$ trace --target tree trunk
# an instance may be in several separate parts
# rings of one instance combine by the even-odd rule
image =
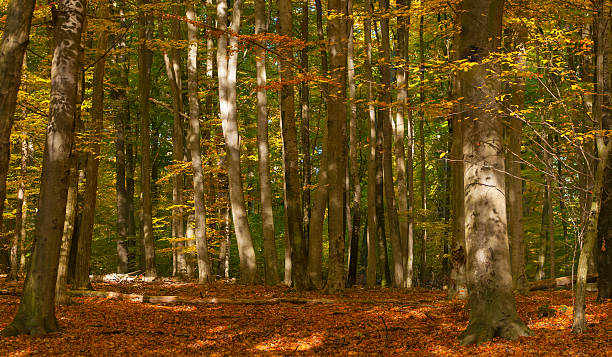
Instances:
[[[331,82],[328,88],[327,124],[328,134],[328,151],[327,164],[329,208],[328,213],[329,255],[329,270],[326,291],[330,293],[337,293],[343,290],[345,285],[344,260],[344,247],[343,212],[346,159],[347,134],[346,129],[346,90],[345,86],[346,80],[346,68],[348,32],[346,30],[346,17],[347,4],[346,0],[328,0],[328,12],[339,14],[329,19],[327,27],[328,42],[328,49],[331,55],[330,60],[330,70]]]
[[[83,211],[80,223],[78,249],[76,263],[75,278],[72,285],[73,289],[85,289],[91,286],[89,278],[91,246],[93,235],[93,231],[95,220],[95,213],[98,178],[98,172],[101,150],[100,142],[103,128],[104,104],[104,90],[105,60],[104,55],[107,49],[107,41],[108,35],[107,31],[102,31],[99,35],[96,52],[96,58],[101,58],[95,65],[94,70],[92,103],[91,118],[91,132],[94,139],[90,144],[85,172],[86,178],[83,205]],[[101,5],[99,12],[99,17],[106,20],[109,16],[109,9],[107,5]]]
[[[308,242],[311,213],[311,178],[312,174],[311,165],[310,138],[310,104],[309,81],[302,81],[300,88],[300,129],[302,156],[302,194],[303,236],[305,241]],[[308,44],[309,24],[309,0],[302,0],[301,40]],[[309,63],[308,58],[309,46],[305,46],[301,51],[301,72],[309,72]]]
[[[20,167],[21,171],[19,181],[19,186],[17,194],[15,221],[15,230],[10,248],[10,270],[8,276],[8,280],[13,281],[17,280],[19,271],[19,242],[25,239],[25,227],[24,210],[28,208],[26,207],[25,190],[26,187],[25,182],[27,176],[28,146],[28,141],[27,136],[24,132],[24,136],[21,140],[21,163]]]
[[[75,222],[77,210],[78,182],[78,162],[75,151],[71,155],[70,173],[68,177],[69,183],[67,194],[66,211],[61,243],[55,291],[55,305],[68,305],[70,299],[66,292],[67,288],[66,286],[68,278],[69,259],[75,227]]]
[[[266,73],[266,54],[265,50],[261,48],[257,48],[256,60],[257,80],[257,131],[260,195],[261,201],[264,249],[265,283],[271,285],[276,285],[279,281],[277,254],[275,239],[272,198],[268,136],[268,125],[267,92],[265,88],[267,82]],[[255,0],[255,31],[256,35],[267,33],[266,22],[265,0]]]
[[[495,337],[514,339],[531,333],[518,316],[512,291],[512,283],[506,223],[506,214],[503,142],[501,119],[495,115],[499,109],[494,99],[500,94],[500,82],[494,75],[495,65],[482,63],[500,44],[503,7],[503,0],[464,0],[462,4],[458,53],[460,58],[475,63],[468,70],[459,74],[460,86],[464,104],[463,139],[466,247],[467,257],[467,276],[469,296],[470,322],[460,338],[463,345],[488,341]]]
[[[611,34],[610,27],[610,10],[605,1],[599,0],[594,3],[596,11],[594,22],[595,41],[597,45],[595,53],[596,75],[596,90],[593,108],[593,120],[595,124],[594,128],[600,132],[595,135],[596,151],[596,166],[593,181],[593,187],[585,235],[582,245],[578,265],[572,329],[574,333],[581,333],[586,331],[586,291],[587,275],[590,269],[589,262],[593,253],[598,234],[598,223],[605,192],[604,187],[605,175],[609,157],[612,152],[612,139],[605,137],[600,133],[604,130],[608,130],[612,127],[610,108],[612,104],[612,81],[610,77],[608,52],[610,48],[609,42]]]
[[[152,41],[152,24],[153,20],[150,14],[140,13],[139,18],[140,29],[139,30],[139,39],[141,42],[139,46],[138,60],[139,82],[139,98],[141,123],[140,127],[141,147],[141,181],[142,203],[142,229],[143,235],[142,242],[145,267],[145,279],[152,280],[157,277],[157,272],[155,262],[155,243],[153,233],[152,219],[151,164],[151,153],[150,142],[151,138],[150,123],[150,106],[149,102],[150,88],[150,79],[152,60],[152,51],[148,48],[147,41]],[[149,0],[139,0],[140,5],[147,4]]]
[[[308,262],[307,272],[313,285],[319,289],[323,287],[322,276],[322,257],[323,225],[328,204],[328,179],[327,170],[328,162],[327,158],[328,152],[327,141],[328,143],[327,126],[325,125],[323,131],[323,136],[321,148],[319,174],[317,185],[314,194],[314,201],[312,204],[308,241]],[[322,7],[321,0],[315,0],[316,12],[317,34],[319,42],[324,40],[324,34],[322,20]],[[320,54],[321,60],[321,75],[326,76],[328,73],[327,53],[325,47],[321,46]],[[322,84],[324,94],[328,92],[327,82]],[[327,96],[324,96],[323,101],[327,104]]]
[[[291,49],[286,49],[280,61],[281,69],[281,106],[282,135],[284,151],[285,182],[286,210],[288,222],[285,233],[291,243],[292,277],[293,283],[298,292],[311,289],[312,285],[306,271],[307,253],[307,243],[303,234],[302,225],[303,219],[300,198],[299,162],[297,144],[297,131],[294,110],[294,101],[293,74],[290,60],[292,53]],[[280,0],[279,5],[279,34],[288,38],[292,38],[292,8],[290,0]]]
[[[187,139],[190,151],[193,175],[194,202],[195,218],[195,237],[198,260],[198,281],[202,283],[210,280],[214,278],[212,272],[208,254],[208,250],[206,232],[206,216],[205,203],[204,180],[200,147],[200,103],[198,95],[198,69],[197,62],[198,40],[198,29],[193,23],[189,22],[187,26],[189,46],[187,67],[188,73],[189,113],[189,127]],[[186,12],[186,18],[191,21],[196,21],[196,13],[193,5],[188,5]],[[185,270],[187,270],[186,263]]]
[[[240,261],[241,281],[246,284],[253,284],[258,280],[258,276],[254,250],[248,220],[243,193],[240,163],[240,142],[238,130],[236,96],[236,78],[238,54],[238,40],[236,36],[232,36],[227,33],[228,12],[227,5],[227,0],[219,0],[217,4],[217,20],[219,30],[223,32],[218,38],[217,49],[218,76],[219,86],[220,113],[228,158],[228,176],[231,208],[238,247]],[[235,0],[233,8],[230,32],[238,35],[240,28],[240,23],[242,0]],[[228,56],[228,36],[229,40],[230,53]]]
[[[420,175],[421,215],[422,229],[420,233],[421,248],[420,257],[420,285],[424,286],[427,275],[426,248],[427,234],[425,226],[427,212],[426,167],[424,127],[424,105],[425,101],[424,80],[425,69],[424,58],[424,41],[423,37],[424,31],[424,16],[420,15],[419,34],[419,88],[420,112],[419,131],[420,153],[419,157],[420,163]]]
[[[612,299],[612,166],[610,165],[612,158],[608,156],[608,165],[605,170],[605,175],[602,194],[602,200],[601,209],[598,221],[598,230],[596,250],[598,254],[598,260],[597,258],[599,276],[598,281],[598,301],[603,301],[606,299]]]
[[[125,54],[120,53],[115,56],[116,63],[119,67],[119,85],[113,90],[112,95],[117,101],[120,107],[118,112],[115,116],[115,154],[116,160],[115,164],[116,182],[117,216],[117,273],[124,274],[128,272],[129,257],[128,216],[128,194],[126,184],[126,134],[130,119],[127,91],[129,87],[128,68],[127,58]],[[124,36],[118,39],[117,45],[120,50],[124,50],[128,47]],[[119,11],[121,26],[125,29],[126,23],[124,10],[121,5]],[[117,6],[117,2],[113,5]]]
[[[408,93],[409,53],[408,49],[409,43],[410,15],[404,15],[397,18],[398,28],[397,32],[399,55],[399,60],[403,67],[397,69],[397,100],[395,148],[397,171],[398,201],[398,211],[399,231],[403,262],[403,281],[402,286],[406,288],[412,288],[413,284],[413,174],[413,156],[412,115],[408,105]],[[412,0],[400,0],[397,5],[403,7],[404,11],[410,10]],[[404,144],[405,138],[405,122],[408,122],[408,151],[407,156]]]
[[[57,17],[55,21],[55,48],[51,72],[51,98],[49,112],[49,125],[47,129],[35,236],[30,263],[17,313],[14,319],[0,334],[6,336],[22,334],[41,335],[58,329],[54,302],[58,260],[66,208],[68,177],[70,170],[70,152],[73,144],[74,122],[76,115],[76,103],[79,48],[85,15],[85,2],[78,0],[63,0],[58,3]]]
[[[517,115],[511,115],[508,142],[507,164],[508,206],[508,233],[510,242],[511,258],[511,266],[513,281],[513,289],[522,294],[527,293],[527,280],[525,270],[525,248],[523,228],[523,182],[521,176],[521,153],[523,120]],[[526,56],[525,43],[527,39],[526,28],[520,27],[516,45],[517,54],[516,61],[518,66],[519,74],[511,86],[513,111],[519,112],[524,109],[525,99],[525,86]]]
[[[551,208],[549,204],[550,202],[549,198],[550,192],[549,187],[550,180],[545,177],[546,183],[543,187],[543,201],[541,221],[540,240],[540,249],[538,254],[538,258],[536,276],[536,280],[541,280],[545,278],[545,264],[547,247],[549,231],[552,227],[549,226],[548,218],[549,214]],[[546,153],[542,154],[546,157],[547,155]],[[546,158],[545,161],[549,161]]]
[[[377,167],[380,163],[376,160],[377,146],[376,119],[375,109],[373,103],[373,85],[372,62],[371,25],[371,18],[367,15],[364,20],[364,32],[366,52],[367,57],[364,70],[367,88],[369,134],[368,147],[369,151],[368,156],[368,213],[367,224],[368,228],[367,239],[367,249],[368,253],[367,257],[366,286],[373,287],[376,283],[376,266],[377,258],[376,249],[378,241],[382,237],[378,237],[378,219],[376,207],[377,198],[376,193],[376,183]],[[371,0],[366,0],[366,10],[371,9]]]
[[[10,160],[10,137],[16,105],[17,97],[21,81],[21,75],[24,55],[29,41],[29,36],[35,0],[11,0],[8,4],[0,47],[0,91],[0,231],[2,231],[2,220],[4,204],[6,196],[6,181]]]
[[[349,113],[349,161],[350,183],[353,193],[350,211],[352,220],[350,226],[351,228],[349,240],[348,271],[347,286],[351,287],[356,283],[357,271],[357,265],[359,257],[358,249],[359,245],[359,236],[361,220],[361,187],[359,173],[357,131],[357,113],[356,94],[355,75],[354,52],[354,20],[350,17],[348,24],[349,37],[348,42],[347,64],[348,96],[350,112]],[[348,14],[352,17],[353,11],[353,0],[348,0]]]
[[[394,287],[401,287],[403,284],[403,262],[402,251],[399,232],[399,224],[397,214],[397,208],[395,204],[395,198],[393,176],[393,160],[392,143],[393,139],[392,128],[392,121],[390,113],[391,104],[391,76],[389,64],[390,62],[390,53],[389,18],[384,16],[381,20],[381,61],[380,70],[382,78],[382,85],[380,89],[380,95],[383,105],[379,110],[379,118],[382,122],[383,140],[383,174],[384,196],[386,207],[386,212],[391,240],[393,264],[393,278],[392,283]],[[387,12],[389,4],[388,0],[379,0],[380,11]]]

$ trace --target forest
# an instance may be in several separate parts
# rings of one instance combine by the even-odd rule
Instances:
[[[0,355],[95,355],[284,355],[288,354],[459,355],[555,354],[596,355],[612,352],[612,0],[102,0],[0,0]]]

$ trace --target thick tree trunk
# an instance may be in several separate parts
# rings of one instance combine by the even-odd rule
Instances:
[[[267,92],[265,88],[267,82],[266,73],[266,54],[265,50],[261,48],[257,48],[256,60],[257,80],[257,130],[259,177],[262,215],[262,226],[264,246],[265,283],[273,286],[279,282],[278,263],[276,246],[275,241],[270,170],[270,163],[268,137],[268,125]],[[255,0],[255,34],[263,34],[267,32],[266,22],[265,0]]]
[[[366,285],[370,287],[376,285],[376,266],[377,258],[376,249],[379,239],[377,230],[379,217],[377,216],[376,203],[377,198],[376,193],[376,181],[377,167],[380,163],[376,159],[377,146],[376,119],[375,109],[373,104],[373,79],[372,68],[371,20],[369,16],[364,19],[364,32],[366,52],[366,62],[364,70],[367,88],[368,118],[369,127],[368,148],[368,189],[367,224],[368,228],[367,239],[367,249],[368,253],[367,258]],[[366,0],[366,9],[371,9],[371,0]]]
[[[327,165],[329,206],[328,213],[329,253],[329,270],[326,291],[330,293],[337,293],[343,290],[345,285],[344,260],[344,217],[343,212],[346,159],[347,134],[346,129],[346,105],[345,101],[346,93],[346,66],[348,33],[346,29],[346,15],[347,5],[346,0],[328,0],[328,11],[338,14],[328,21],[327,32],[329,44],[328,49],[331,55],[330,62],[330,75],[332,82],[328,89],[327,125],[328,133],[328,161]]]
[[[70,153],[72,148],[76,110],[77,78],[81,36],[85,15],[86,4],[79,0],[63,0],[58,3],[57,17],[55,23],[55,48],[51,72],[51,96],[49,114],[49,125],[47,129],[35,236],[30,263],[17,313],[14,319],[0,334],[4,336],[23,334],[41,335],[58,329],[54,302],[58,260],[66,208],[68,177],[70,170]]]
[[[19,242],[25,239],[26,229],[25,225],[24,212],[27,208],[26,203],[26,185],[28,154],[29,153],[27,136],[24,132],[24,136],[21,140],[21,159],[19,185],[17,195],[15,219],[15,230],[11,244],[10,251],[10,271],[7,279],[12,281],[17,280],[20,269],[19,249]]]
[[[357,265],[359,257],[358,249],[359,245],[359,235],[361,220],[361,187],[359,174],[357,132],[357,115],[356,92],[355,75],[354,52],[354,20],[350,17],[348,25],[349,37],[348,41],[347,66],[348,94],[349,106],[350,110],[349,115],[349,161],[350,185],[352,188],[351,217],[349,245],[347,286],[351,287],[356,283],[357,271]],[[353,11],[353,0],[348,0],[348,14],[352,17]]]
[[[96,62],[94,69],[92,106],[91,115],[91,132],[94,138],[90,145],[85,173],[86,177],[83,205],[83,211],[80,223],[78,248],[75,271],[75,276],[72,287],[75,289],[85,289],[90,287],[89,274],[91,247],[95,217],[95,213],[98,179],[98,172],[101,150],[100,140],[103,128],[104,104],[104,89],[105,61],[104,55],[107,49],[107,41],[108,35],[107,31],[102,31],[99,35],[96,52],[96,57],[102,59]],[[105,19],[109,17],[109,10],[108,5],[101,5],[99,12],[100,18]]]
[[[241,281],[246,284],[253,284],[258,280],[258,276],[254,250],[247,215],[244,198],[240,164],[240,142],[238,130],[236,96],[236,78],[238,54],[238,38],[226,33],[228,18],[227,0],[219,0],[217,4],[217,20],[219,30],[223,32],[218,38],[217,53],[220,111],[228,159],[228,171],[229,189],[231,208],[238,247],[240,261]],[[235,0],[233,8],[230,32],[235,34],[239,34],[242,0]],[[228,54],[228,36],[229,40],[230,54]]]
[[[198,260],[198,281],[202,283],[213,279],[213,276],[209,259],[206,232],[206,216],[205,203],[204,180],[200,147],[200,103],[198,95],[198,69],[197,62],[198,40],[198,28],[192,23],[188,23],[187,26],[189,44],[187,65],[188,77],[189,109],[189,122],[187,142],[188,142],[191,158],[193,177],[195,221],[195,237]],[[186,18],[191,21],[196,21],[196,13],[193,5],[188,5],[186,12]],[[183,261],[184,267],[186,273],[187,267]]]
[[[499,109],[494,99],[500,94],[499,80],[492,74],[497,66],[481,63],[499,47],[501,32],[503,0],[463,0],[460,18],[461,32],[459,36],[458,58],[473,62],[474,66],[459,75],[464,106],[463,141],[466,248],[467,256],[467,276],[469,296],[470,322],[461,337],[463,345],[485,342],[496,336],[513,340],[531,333],[518,316],[512,291],[512,278],[510,264],[506,220],[503,143],[501,119],[496,116]]]
[[[282,85],[281,90],[281,110],[282,134],[284,153],[285,180],[286,210],[288,224],[285,231],[291,244],[292,260],[292,280],[295,287],[298,291],[308,290],[313,288],[306,271],[307,263],[307,243],[303,233],[302,224],[303,220],[300,196],[299,164],[297,142],[297,130],[295,120],[294,100],[293,75],[290,59],[292,55],[292,50],[286,50],[280,61],[281,69],[280,73]],[[280,0],[279,5],[279,35],[292,38],[292,8],[290,0]]]
[[[150,146],[151,135],[150,126],[150,107],[149,103],[150,87],[150,79],[152,60],[152,53],[147,44],[152,38],[152,24],[153,20],[151,15],[143,13],[139,14],[139,25],[140,23],[139,37],[140,41],[138,57],[139,87],[140,122],[141,170],[142,214],[142,251],[144,255],[144,261],[145,277],[148,281],[157,278],[157,272],[155,262],[155,243],[153,234],[152,217],[151,149]],[[148,3],[148,0],[139,0],[140,5]]]
[[[16,105],[17,97],[21,81],[21,75],[24,55],[29,41],[29,36],[35,0],[11,0],[8,5],[0,47],[0,91],[0,230],[1,232],[3,211],[6,194],[6,181],[10,159],[10,137]]]

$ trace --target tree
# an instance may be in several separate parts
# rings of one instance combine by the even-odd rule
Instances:
[[[217,46],[217,56],[219,91],[220,112],[228,159],[227,159],[230,201],[240,260],[241,281],[246,284],[253,284],[258,280],[258,276],[254,250],[244,201],[240,162],[240,144],[237,119],[236,92],[236,75],[238,62],[238,39],[235,35],[239,34],[241,14],[242,0],[234,1],[230,30],[227,29],[228,18],[227,0],[219,0],[217,4],[217,18],[218,28],[222,32],[218,39]],[[230,52],[228,55],[228,39]]]
[[[258,46],[256,58],[257,82],[257,130],[259,177],[264,245],[265,279],[266,284],[274,285],[278,283],[279,279],[277,263],[277,254],[274,233],[274,224],[272,202],[272,189],[270,179],[270,163],[268,137],[268,123],[267,92],[265,88],[267,82],[266,75],[266,50]],[[267,30],[266,23],[265,0],[255,0],[255,34],[265,34]]]
[[[506,211],[504,173],[504,163],[501,120],[498,115],[498,105],[495,99],[500,94],[500,84],[494,73],[497,68],[489,55],[500,46],[503,0],[464,0],[461,5],[459,44],[458,48],[459,58],[467,60],[465,70],[459,74],[461,95],[464,99],[463,140],[465,213],[465,231],[467,262],[467,279],[469,296],[470,320],[467,328],[461,335],[462,345],[487,341],[496,336],[513,340],[531,333],[517,314],[513,295],[506,222]]]
[[[89,279],[91,247],[93,233],[98,183],[98,172],[101,154],[100,141],[103,127],[104,111],[104,96],[105,56],[108,34],[104,29],[99,35],[96,52],[96,58],[99,58],[94,67],[93,92],[90,127],[93,138],[89,144],[89,150],[87,154],[87,165],[85,169],[86,180],[83,201],[83,210],[80,222],[78,248],[73,289],[85,289],[91,286]],[[102,3],[99,12],[100,19],[108,19],[109,15],[108,5]]]
[[[603,188],[601,209],[598,221],[598,231],[596,249],[598,253],[597,261],[598,265],[598,301],[603,301],[606,299],[612,299],[612,167],[610,164],[612,160],[609,156],[608,161],[608,165],[605,170],[605,175]]]
[[[186,17],[190,21],[187,25],[189,46],[187,66],[188,76],[189,112],[189,123],[187,140],[191,156],[193,176],[194,199],[195,221],[195,237],[197,253],[198,271],[198,278],[199,282],[205,282],[211,280],[213,276],[208,254],[208,248],[206,234],[206,219],[204,183],[200,146],[200,103],[198,95],[198,68],[197,63],[198,41],[198,30],[194,22],[196,19],[196,14],[193,5],[188,5],[186,12]]]
[[[26,237],[26,213],[27,209],[26,186],[27,169],[29,152],[28,141],[27,135],[24,132],[24,136],[21,140],[21,151],[20,176],[16,207],[15,220],[15,231],[11,242],[10,253],[10,269],[8,277],[9,280],[17,280],[20,269],[20,261],[18,253],[19,243],[24,241]]]
[[[139,36],[140,42],[138,55],[139,89],[140,127],[141,171],[142,213],[142,243],[144,259],[145,277],[151,280],[157,278],[157,271],[155,263],[155,246],[153,233],[152,214],[151,173],[151,163],[150,142],[151,138],[150,125],[150,106],[149,102],[152,56],[152,51],[148,48],[147,41],[152,41],[152,16],[140,8],[139,19]],[[148,0],[139,0],[139,5],[147,4]]]
[[[347,5],[346,0],[328,0],[328,11],[333,14],[328,22],[327,30],[329,51],[331,55],[330,60],[330,75],[332,82],[328,88],[327,124],[328,136],[327,146],[328,150],[327,164],[328,190],[329,199],[328,218],[329,240],[329,270],[326,291],[333,294],[342,291],[345,285],[344,266],[344,235],[343,214],[346,159],[347,134],[346,129],[346,74],[348,33],[346,29],[346,13]]]
[[[8,4],[6,19],[0,44],[0,82],[4,84],[0,88],[0,231],[2,224],[2,219],[6,190],[6,181],[10,158],[10,137],[16,105],[17,97],[21,81],[21,74],[24,56],[29,40],[29,36],[35,0],[11,0]]]
[[[586,330],[586,283],[589,266],[597,238],[599,217],[605,192],[604,190],[605,174],[612,148],[612,139],[604,135],[604,130],[609,130],[611,126],[612,116],[610,112],[610,107],[612,103],[612,81],[610,77],[609,59],[610,39],[612,32],[610,28],[610,8],[604,0],[599,0],[594,3],[596,14],[594,21],[594,26],[596,49],[595,53],[596,79],[596,91],[593,106],[593,118],[595,125],[594,137],[596,146],[596,164],[593,179],[593,187],[585,234],[582,244],[578,265],[572,331],[579,334]]]
[[[40,194],[36,225],[35,236],[30,265],[28,269],[18,310],[14,319],[0,334],[4,336],[23,334],[40,335],[57,330],[58,326],[55,314],[55,285],[67,195],[68,175],[70,171],[70,154],[73,142],[77,87],[78,59],[86,7],[82,0],[63,0],[58,3],[57,16],[55,20],[55,46],[51,74],[51,97],[42,172]]]

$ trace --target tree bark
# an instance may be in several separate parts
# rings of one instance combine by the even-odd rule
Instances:
[[[503,5],[503,0],[463,0],[460,18],[461,32],[459,36],[458,57],[474,64],[466,71],[460,72],[459,77],[464,106],[463,137],[465,218],[467,265],[467,276],[469,296],[470,318],[468,326],[460,337],[463,345],[488,341],[495,337],[514,339],[531,333],[518,316],[513,295],[506,222],[506,213],[502,124],[497,114],[499,109],[495,99],[500,94],[500,84],[494,73],[498,66],[483,63],[500,45]]]
[[[152,60],[152,51],[148,48],[147,41],[152,41],[152,26],[153,20],[151,15],[144,13],[139,13],[139,39],[141,42],[139,46],[138,60],[139,82],[140,127],[141,147],[141,181],[142,203],[142,230],[143,234],[142,242],[145,267],[145,277],[148,281],[157,278],[157,272],[155,262],[155,242],[153,234],[152,217],[151,151],[150,144],[151,137],[150,124],[150,106],[149,102],[150,88],[150,80]],[[147,4],[149,0],[139,0],[140,5]]]
[[[527,279],[525,271],[525,249],[523,227],[523,182],[521,176],[521,149],[523,120],[517,115],[511,115],[508,141],[507,168],[508,173],[506,177],[508,188],[508,233],[510,242],[511,258],[511,266],[513,281],[513,289],[522,294],[527,293]],[[525,86],[526,56],[525,43],[527,39],[526,29],[521,26],[516,43],[516,61],[519,73],[511,87],[513,111],[519,112],[524,109],[525,99]]]
[[[19,185],[17,196],[15,218],[15,230],[10,248],[10,270],[8,276],[8,280],[13,281],[17,280],[20,269],[19,248],[19,242],[25,239],[26,232],[24,211],[27,210],[26,201],[26,185],[28,154],[29,152],[27,134],[23,133],[23,136],[21,140],[21,157]]]
[[[347,286],[351,287],[356,283],[357,271],[357,265],[359,257],[358,246],[359,248],[359,236],[361,220],[361,186],[359,174],[357,131],[357,115],[356,92],[355,75],[354,52],[354,22],[353,18],[349,16],[348,25],[349,37],[347,51],[347,72],[349,109],[349,159],[350,187],[352,187],[352,201],[350,210],[351,214],[350,234],[349,241],[348,269]],[[348,14],[352,17],[353,11],[353,0],[348,0]]]
[[[397,200],[398,210],[399,231],[403,262],[403,280],[402,287],[411,289],[413,285],[413,230],[414,226],[413,215],[413,141],[412,114],[408,106],[408,101],[409,45],[410,15],[404,15],[397,18],[398,28],[397,32],[400,66],[397,71],[397,100],[395,148],[397,171],[398,201]],[[398,7],[402,7],[404,12],[410,10],[412,0],[398,0]],[[406,153],[404,142],[406,138],[405,122],[408,124],[407,133],[408,152]]]
[[[92,106],[91,113],[91,131],[93,140],[90,144],[85,172],[86,178],[83,205],[82,219],[80,223],[78,249],[75,270],[75,277],[72,285],[74,289],[85,289],[91,286],[89,278],[91,246],[93,235],[93,231],[95,220],[95,213],[98,179],[98,171],[100,159],[101,149],[100,141],[103,128],[104,112],[104,84],[105,66],[106,62],[104,57],[107,47],[108,32],[104,29],[99,35],[96,52],[96,58],[102,58],[96,62],[94,69]],[[106,20],[109,16],[109,10],[108,5],[102,3],[99,12],[99,17]]]
[[[312,206],[308,239],[308,263],[307,271],[311,281],[319,290],[323,285],[322,276],[322,257],[323,225],[328,204],[328,177],[327,173],[328,159],[327,161],[328,152],[327,141],[328,143],[327,126],[325,125],[323,129],[323,136],[321,148],[319,173],[317,185],[314,194],[314,199]],[[324,40],[324,34],[322,20],[322,7],[321,0],[315,0],[316,12],[317,34],[319,42]],[[327,76],[328,70],[327,52],[322,45],[320,50],[321,64],[321,75]],[[322,84],[324,94],[328,92],[327,82]],[[323,95],[323,101],[327,104],[327,96]]]
[[[2,220],[4,204],[6,196],[6,181],[10,160],[10,137],[16,105],[17,97],[21,81],[21,75],[24,55],[29,41],[29,36],[35,0],[11,0],[8,5],[0,47],[0,91],[0,232],[2,228]]]
[[[223,32],[218,38],[217,53],[220,111],[228,159],[228,174],[231,208],[238,247],[240,261],[241,281],[246,284],[253,284],[258,280],[258,276],[254,250],[247,215],[244,198],[240,164],[240,142],[238,130],[236,96],[236,78],[238,54],[238,40],[236,36],[227,33],[228,12],[227,5],[227,0],[219,0],[217,4],[217,21],[219,30]],[[232,18],[230,30],[232,34],[238,34],[240,29],[240,23],[242,0],[235,0],[233,7]],[[229,40],[230,53],[228,56],[228,41]]]
[[[212,272],[208,252],[206,232],[206,217],[204,183],[204,179],[200,147],[200,103],[198,95],[198,69],[197,62],[198,40],[198,29],[193,23],[189,22],[187,26],[189,44],[187,65],[188,77],[189,109],[189,124],[187,140],[191,155],[191,163],[193,175],[194,200],[195,220],[195,237],[197,253],[198,271],[198,281],[202,283],[210,280],[214,278]],[[188,5],[186,12],[186,18],[191,21],[196,21],[196,13],[193,5]],[[188,270],[185,263],[185,271]]]
[[[608,165],[605,170],[605,175],[602,194],[602,200],[601,209],[598,221],[598,231],[596,249],[598,256],[597,260],[599,277],[598,280],[598,301],[603,301],[606,299],[612,299],[612,164],[612,158],[608,156]]]
[[[586,291],[587,275],[590,269],[589,264],[598,237],[598,223],[605,192],[604,189],[605,175],[609,157],[612,153],[612,139],[601,134],[602,130],[609,130],[612,126],[612,117],[610,111],[612,103],[612,82],[610,78],[609,61],[610,37],[612,33],[610,29],[610,9],[603,0],[594,1],[596,13],[594,19],[595,42],[597,43],[595,54],[596,74],[596,90],[593,108],[593,120],[595,124],[595,129],[600,132],[595,134],[596,152],[596,166],[593,178],[593,187],[585,235],[582,245],[578,264],[572,330],[576,333],[586,332]]]
[[[379,239],[377,230],[379,217],[377,216],[376,203],[377,198],[376,193],[376,181],[377,167],[380,163],[376,159],[377,146],[376,119],[375,109],[373,103],[373,85],[372,62],[371,25],[371,18],[367,15],[364,20],[364,38],[366,50],[366,62],[364,70],[367,88],[368,118],[369,127],[368,154],[368,213],[367,224],[368,228],[367,239],[367,251],[366,286],[373,287],[376,283],[376,266],[377,258],[376,249]],[[366,0],[365,5],[367,12],[371,7],[371,0]]]
[[[419,133],[420,151],[419,155],[420,167],[421,219],[422,227],[420,234],[421,247],[420,258],[420,285],[424,286],[427,275],[426,248],[427,234],[425,226],[427,211],[426,167],[424,127],[425,118],[424,113],[425,94],[424,87],[425,78],[424,49],[424,16],[420,15],[419,32],[419,90],[420,110]]]
[[[337,293],[343,290],[345,285],[344,260],[344,211],[343,207],[345,178],[347,137],[346,128],[346,90],[345,86],[346,82],[347,45],[348,35],[346,28],[346,16],[347,4],[346,0],[328,0],[328,11],[338,15],[330,18],[327,24],[328,50],[331,54],[330,61],[330,74],[332,82],[328,88],[327,124],[328,134],[328,150],[327,165],[329,206],[328,211],[329,257],[329,270],[326,291],[330,293]]]
[[[78,161],[75,152],[72,152],[70,160],[70,172],[68,177],[69,183],[67,194],[66,211],[63,229],[56,282],[55,293],[55,305],[68,305],[70,299],[66,292],[67,288],[66,286],[68,278],[69,259],[75,227],[75,222],[77,211],[78,185]]]
[[[270,163],[268,137],[268,125],[267,92],[265,88],[267,82],[266,73],[266,54],[265,50],[261,48],[257,48],[256,59],[257,81],[257,132],[259,176],[262,217],[264,249],[265,283],[273,286],[279,282],[278,263],[276,246],[275,241],[270,170]],[[264,34],[267,32],[266,21],[265,0],[255,0],[255,35]]]
[[[307,253],[307,243],[303,234],[302,225],[303,220],[300,196],[299,164],[297,142],[297,130],[295,121],[294,98],[294,90],[292,82],[294,78],[290,60],[293,56],[291,49],[286,49],[280,61],[281,67],[281,109],[282,135],[284,151],[285,179],[286,210],[288,222],[285,233],[291,243],[292,279],[295,288],[299,291],[310,290],[312,285],[306,271]],[[290,0],[280,0],[279,5],[279,34],[288,38],[292,38],[292,8]]]
[[[303,236],[305,241],[308,242],[311,213],[311,180],[312,172],[311,168],[310,135],[310,102],[309,81],[302,81],[300,88],[300,129],[302,156],[302,184]],[[309,0],[302,0],[302,5],[301,9],[302,13],[301,28],[301,39],[307,45],[309,38]],[[309,70],[309,46],[305,45],[302,49],[300,55],[301,71],[307,73]]]
[[[128,124],[130,120],[129,107],[129,103],[127,93],[129,87],[128,68],[127,57],[122,53],[115,55],[115,60],[119,68],[119,83],[116,89],[113,90],[112,95],[118,102],[120,107],[115,119],[115,160],[117,212],[117,273],[124,274],[128,272],[129,257],[128,216],[128,194],[126,184],[126,132],[128,132]],[[118,39],[118,48],[123,51],[128,47],[124,36]],[[123,6],[121,6],[119,10],[120,19],[122,27],[125,28],[126,24]]]
[[[73,140],[76,105],[78,62],[81,37],[85,15],[86,3],[79,0],[63,0],[58,3],[57,17],[55,21],[55,47],[51,72],[51,97],[41,180],[41,184],[35,236],[30,263],[17,313],[14,319],[0,334],[6,336],[22,334],[41,335],[58,329],[54,302],[58,260],[66,208],[68,177],[70,170],[70,156]]]

